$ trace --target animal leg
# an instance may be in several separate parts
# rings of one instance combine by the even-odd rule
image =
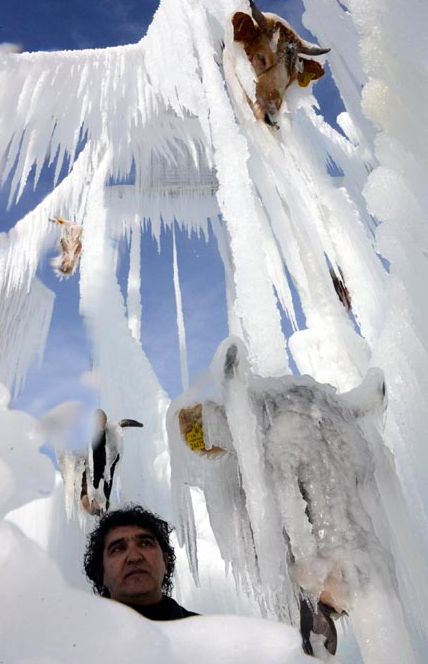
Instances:
[[[109,508],[109,500],[111,493],[113,485],[113,480],[115,469],[120,459],[120,455],[118,454],[113,463],[110,469],[110,481],[104,481],[103,489],[106,500],[106,504],[105,506],[106,512]]]
[[[300,601],[300,628],[302,639],[302,647],[304,652],[311,656],[315,656],[311,642],[311,634],[318,635],[325,637],[323,643],[324,647],[331,655],[335,655],[337,648],[337,632],[331,615],[332,611],[331,608],[325,605],[320,600],[314,608],[307,599],[302,598]]]

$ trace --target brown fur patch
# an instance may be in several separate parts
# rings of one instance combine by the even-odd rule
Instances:
[[[233,15],[232,20],[234,32],[234,40],[242,45],[256,75],[256,101],[248,100],[257,119],[267,121],[266,115],[274,115],[280,110],[286,89],[297,79],[300,86],[306,87],[311,81],[319,78],[324,74],[324,70],[320,64],[313,60],[307,60],[298,56],[301,51],[305,52],[302,40],[294,30],[275,18],[270,18],[258,11],[252,2],[253,17],[243,12],[238,12]]]
[[[60,241],[61,253],[53,259],[51,263],[56,274],[61,277],[68,277],[74,274],[78,266],[80,260],[82,249],[82,242],[83,226],[78,224],[74,224],[70,222],[61,222],[61,236]]]
[[[203,422],[202,417],[203,407],[200,403],[189,407],[181,409],[178,414],[179,426],[181,434],[183,439],[192,451],[194,451],[205,454],[216,454],[220,452],[224,452],[223,448],[213,446],[212,448],[206,449],[203,432]]]

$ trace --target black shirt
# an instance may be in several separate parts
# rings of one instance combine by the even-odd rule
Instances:
[[[189,611],[182,607],[173,599],[163,594],[161,601],[155,604],[147,605],[141,605],[129,604],[129,606],[148,619],[158,621],[163,621],[176,620],[196,615],[199,615]]]

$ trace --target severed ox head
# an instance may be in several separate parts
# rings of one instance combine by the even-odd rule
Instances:
[[[300,56],[318,56],[329,52],[330,48],[323,48],[307,42],[300,37],[285,20],[274,14],[265,14],[258,10],[253,0],[249,0],[252,16],[243,12],[238,12],[233,15],[232,20],[235,41],[241,43],[252,65],[256,75],[256,101],[251,103],[256,118],[264,120],[268,124],[274,125],[272,118],[280,109],[286,89],[296,80],[301,86],[306,87],[310,81],[322,77],[324,73],[323,67],[317,61]]]

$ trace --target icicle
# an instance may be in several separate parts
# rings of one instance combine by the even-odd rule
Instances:
[[[80,307],[88,326],[94,346],[94,364],[100,374],[100,405],[113,422],[125,417],[134,418],[145,425],[142,430],[129,430],[124,445],[120,476],[114,480],[122,482],[121,500],[130,500],[147,505],[169,519],[171,512],[170,496],[167,491],[169,480],[169,458],[166,446],[164,418],[169,402],[141,346],[132,335],[125,312],[125,306],[115,270],[117,245],[108,241],[116,222],[114,214],[108,209],[108,198],[104,187],[111,163],[111,155],[108,150],[101,158],[90,187],[83,239],[84,249],[81,261],[81,296]]]
[[[28,370],[34,359],[42,360],[51,320],[55,296],[53,292],[42,284],[36,277],[32,282],[28,291],[24,284],[20,287],[12,289],[7,293],[4,289],[0,289],[2,296],[2,304],[0,310],[1,347],[0,352],[0,380],[16,395],[22,388]]]
[[[177,328],[179,339],[181,369],[181,373],[183,390],[186,391],[189,386],[189,380],[187,358],[186,338],[184,320],[182,308],[182,301],[180,285],[176,246],[175,223],[174,221],[172,228],[173,232],[173,280],[176,305],[177,319]]]
[[[220,222],[219,218],[216,216],[211,219],[213,231],[217,241],[219,251],[223,264],[225,273],[226,291],[228,319],[228,327],[230,335],[236,336],[240,338],[244,338],[244,331],[242,327],[242,323],[234,305],[236,300],[236,291],[233,274],[233,267],[230,252],[229,240],[227,230]]]
[[[140,342],[141,338],[141,257],[141,228],[139,218],[135,216],[132,228],[129,275],[128,280],[127,300],[128,322],[129,328],[135,340]]]
[[[213,57],[207,21],[193,0],[187,4],[183,3],[183,13],[188,15],[188,21],[193,27],[193,37],[201,68],[205,102],[209,111],[209,121],[219,184],[218,199],[222,214],[229,231],[237,298],[235,305],[240,315],[249,347],[251,360],[257,370],[268,375],[289,372],[288,364],[279,312],[273,289],[265,268],[263,227],[266,222],[264,212],[257,207],[256,196],[248,171],[249,152],[247,144],[234,121],[233,110],[225,90],[219,69]]]

